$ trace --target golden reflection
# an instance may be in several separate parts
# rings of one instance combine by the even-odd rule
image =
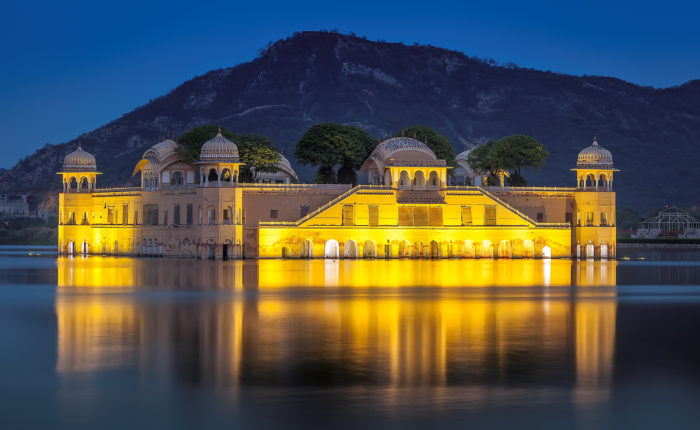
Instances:
[[[614,286],[616,262],[573,262],[566,260],[515,260],[299,261],[204,262],[183,264],[181,260],[89,259],[58,259],[59,284],[56,299],[58,327],[58,373],[64,375],[127,366],[162,371],[164,366],[185,377],[212,384],[379,384],[390,387],[475,385],[570,380],[575,401],[584,406],[604,396],[612,378],[615,339],[616,301]],[[189,294],[200,290],[219,290],[217,294]],[[144,297],[138,291],[158,292]],[[176,295],[179,290],[187,291],[188,295]]]

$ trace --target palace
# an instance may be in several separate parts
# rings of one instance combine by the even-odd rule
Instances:
[[[380,143],[360,168],[367,173],[367,184],[357,186],[330,184],[296,184],[296,174],[283,156],[275,174],[261,175],[258,183],[239,183],[238,176],[241,163],[236,145],[220,134],[203,144],[198,162],[188,163],[178,155],[176,142],[167,139],[148,149],[133,171],[141,176],[141,187],[97,189],[98,172],[95,157],[79,147],[65,157],[62,170],[63,188],[59,198],[59,253],[64,254],[90,254],[216,258],[597,258],[614,258],[616,245],[615,194],[612,188],[614,168],[611,153],[595,141],[577,155],[575,187],[504,187],[502,182],[496,186],[483,186],[483,176],[472,171],[466,162],[468,151],[458,155],[454,175],[447,174],[450,167],[419,140],[397,136]]]

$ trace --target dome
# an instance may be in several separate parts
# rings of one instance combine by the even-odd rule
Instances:
[[[472,148],[462,152],[456,156],[456,160],[462,160],[466,161],[468,159],[468,155],[471,151],[474,148]]]
[[[232,142],[223,136],[219,130],[216,136],[203,144],[200,154],[200,162],[207,162],[230,161],[238,161],[239,157],[238,147]]]
[[[613,168],[613,161],[611,152],[600,146],[595,138],[592,145],[579,152],[577,162],[577,167],[581,167],[586,168],[586,167],[601,168]]]
[[[297,178],[297,174],[296,173],[293,169],[290,162],[289,161],[284,155],[280,153],[280,159],[277,164],[279,170],[288,174],[295,178]]]
[[[413,152],[419,152],[427,155],[434,160],[437,158],[431,149],[425,144],[416,139],[407,137],[395,137],[384,141],[377,146],[374,151],[380,153],[384,159],[392,158],[397,153],[410,151]]]
[[[154,145],[147,150],[142,158],[154,158],[155,163],[161,163],[167,158],[175,154],[178,146],[176,142],[170,139],[168,139]]]
[[[65,156],[63,164],[63,171],[95,171],[97,170],[95,157],[91,154],[83,150],[81,145],[78,143],[78,148],[74,151]]]

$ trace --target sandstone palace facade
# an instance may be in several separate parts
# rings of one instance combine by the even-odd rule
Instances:
[[[282,157],[277,174],[267,174],[262,183],[238,183],[240,162],[237,146],[220,134],[203,145],[199,161],[189,164],[177,154],[175,141],[162,141],[146,151],[133,172],[141,175],[141,187],[97,189],[97,167],[95,158],[80,147],[65,157],[62,171],[63,187],[59,200],[59,252],[63,254],[100,254],[230,259],[237,258],[613,258],[616,247],[614,169],[611,153],[594,142],[578,154],[575,187],[520,187],[482,186],[481,176],[471,171],[466,161],[467,152],[458,155],[452,185],[448,185],[448,166],[420,141],[404,137],[391,138],[379,144],[360,169],[368,178],[366,185],[297,184],[290,163]]]

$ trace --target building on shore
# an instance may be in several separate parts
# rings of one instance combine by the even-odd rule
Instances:
[[[96,181],[99,174],[95,158],[80,147],[65,157],[62,171],[63,187],[59,197],[59,252],[63,254],[115,254],[229,259],[236,258],[614,258],[616,247],[614,169],[611,153],[594,142],[578,154],[575,187],[523,187],[481,186],[480,178],[461,162],[461,181],[478,185],[448,185],[448,165],[419,140],[399,136],[380,143],[361,167],[368,173],[368,184],[355,186],[336,184],[296,184],[296,175],[283,157],[278,173],[259,177],[261,183],[239,183],[240,162],[237,146],[220,134],[203,144],[199,161],[190,164],[178,155],[175,141],[165,140],[148,149],[133,171],[141,176],[141,187],[97,189]]]
[[[700,237],[700,220],[690,215],[689,212],[675,206],[671,206],[659,211],[656,215],[643,220],[632,238],[645,239],[651,239],[659,237],[696,239]]]

